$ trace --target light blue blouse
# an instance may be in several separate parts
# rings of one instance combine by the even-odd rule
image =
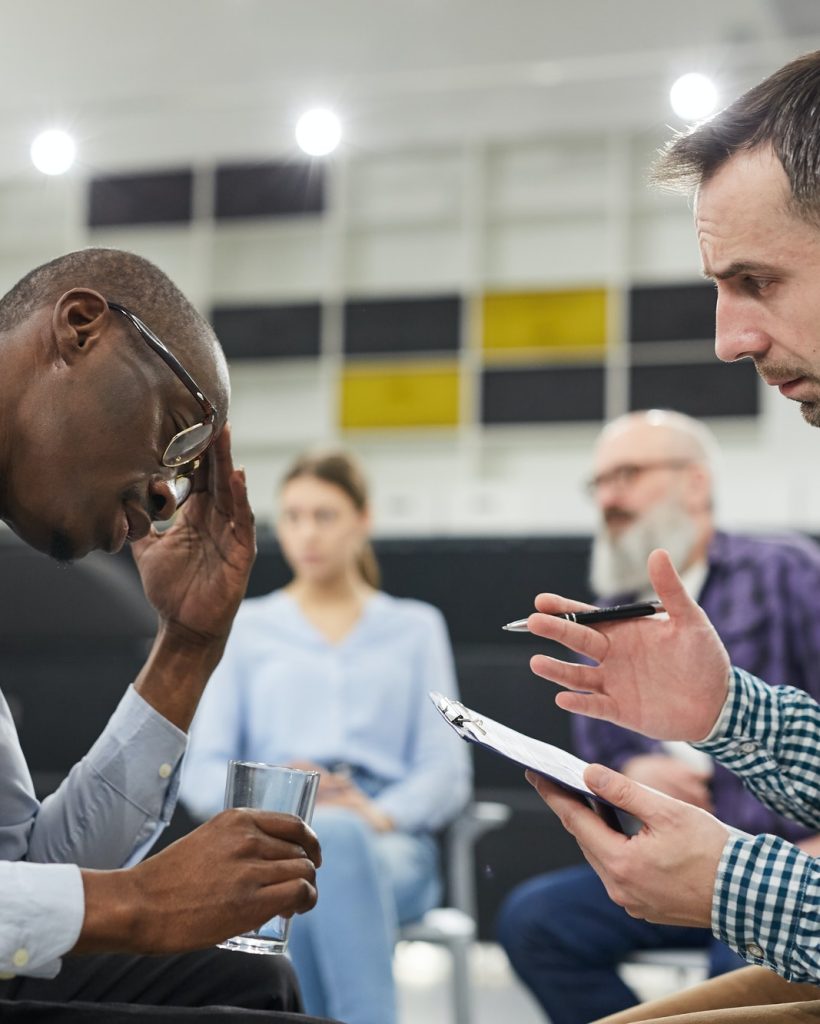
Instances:
[[[451,647],[442,614],[431,605],[378,592],[368,600],[358,624],[340,644],[332,644],[313,627],[287,592],[280,591],[245,601],[239,610],[223,659],[207,687],[195,719],[183,770],[180,797],[198,817],[210,816],[223,806],[227,760],[240,759],[283,764],[305,759],[328,765],[343,762],[378,780],[375,801],[403,831],[413,832],[438,830],[456,815],[470,797],[471,771],[467,748],[440,719],[427,694],[431,690],[458,697]]]

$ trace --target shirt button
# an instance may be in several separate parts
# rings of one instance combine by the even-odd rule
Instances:
[[[740,749],[742,753],[747,754],[751,754],[756,752],[758,748],[756,743],[753,741],[747,741],[740,744]]]
[[[16,976],[15,972],[8,971],[0,971],[0,981],[13,980]]]
[[[22,968],[28,964],[30,957],[29,952],[23,947],[18,948],[13,955],[12,960],[15,967]]]
[[[755,943],[751,943],[747,945],[747,951],[752,957],[762,959],[764,956],[764,952],[761,946]]]
[[[173,769],[171,764],[167,763],[163,763],[159,768],[158,772],[159,776],[163,779],[167,779],[172,773]]]

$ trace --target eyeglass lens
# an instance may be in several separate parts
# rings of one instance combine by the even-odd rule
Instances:
[[[210,443],[213,433],[213,421],[199,423],[180,432],[173,437],[167,447],[163,456],[163,464],[170,467],[180,466],[193,460],[203,453]]]

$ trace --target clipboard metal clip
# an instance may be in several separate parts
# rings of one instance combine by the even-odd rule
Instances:
[[[474,717],[470,711],[460,702],[436,693],[434,699],[436,706],[442,715],[457,729],[461,729],[468,725],[486,736],[487,732],[482,719]]]

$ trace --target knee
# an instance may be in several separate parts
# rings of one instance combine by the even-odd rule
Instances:
[[[533,927],[537,922],[534,915],[532,901],[530,897],[531,881],[520,884],[507,895],[499,910],[496,926],[498,941],[514,961],[521,950],[527,946]]]
[[[552,875],[540,876],[519,884],[504,900],[497,919],[497,935],[499,941],[514,963],[527,955],[528,950],[537,949],[542,953],[553,944],[553,935],[560,935],[566,923],[566,913],[562,872]]]
[[[342,808],[329,807],[317,809],[314,815],[313,825],[321,844],[326,863],[328,859],[349,856],[361,856],[372,849],[374,835],[373,831],[361,817],[354,812]]]

